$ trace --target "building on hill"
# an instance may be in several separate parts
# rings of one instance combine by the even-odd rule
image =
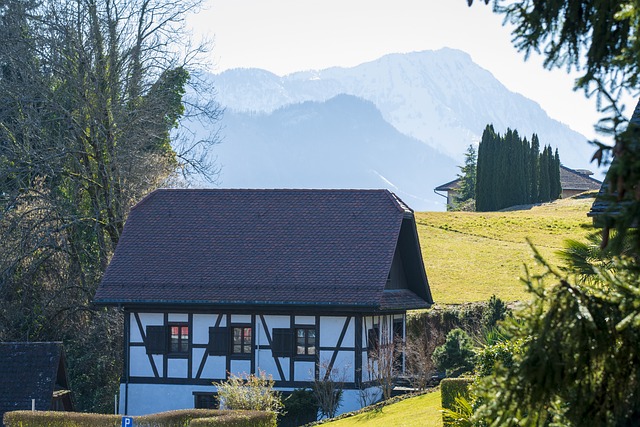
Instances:
[[[603,183],[592,177],[593,172],[585,169],[571,169],[561,164],[560,169],[560,179],[562,191],[561,198],[567,198],[589,191],[599,190]],[[459,192],[460,179],[457,179],[441,185],[434,189],[435,193],[447,199],[447,207],[449,208],[454,205]],[[446,196],[438,192],[447,192]]]
[[[32,410],[34,403],[36,410],[74,411],[69,386],[62,343],[58,342],[2,342],[0,346],[0,420],[6,412],[18,410]]]
[[[407,309],[427,308],[433,303],[422,259],[413,211],[388,190],[155,190],[132,209],[115,252],[94,299],[96,304],[123,307],[125,315],[124,373],[121,381],[120,412],[135,415],[174,409],[213,406],[214,382],[224,381],[231,374],[264,372],[273,376],[277,389],[284,392],[310,386],[336,368],[346,377],[341,413],[361,408],[359,389],[374,389],[375,365],[371,363],[371,352],[382,340],[404,339]],[[404,355],[400,352],[393,355],[401,372],[404,368]]]

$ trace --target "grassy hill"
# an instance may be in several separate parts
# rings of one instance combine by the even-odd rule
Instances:
[[[554,262],[558,260],[556,251],[563,248],[563,242],[567,239],[584,240],[586,235],[593,230],[591,219],[586,216],[592,202],[592,197],[562,200],[533,207],[505,212],[476,213],[472,212],[417,212],[416,219],[423,257],[434,301],[439,304],[452,304],[488,300],[493,293],[505,301],[523,300],[527,298],[524,287],[519,278],[524,276],[524,264],[539,270],[534,261],[526,238],[530,239],[547,260]]]
[[[433,392],[410,398],[382,407],[381,409],[368,411],[351,417],[341,419],[334,421],[321,424],[324,427],[357,427],[361,426],[374,427],[441,427],[443,424],[440,410],[441,406],[441,394],[439,390]]]

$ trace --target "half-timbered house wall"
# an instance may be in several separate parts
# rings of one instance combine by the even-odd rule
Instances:
[[[344,384],[344,396],[340,412],[360,409],[360,390],[374,388],[376,366],[369,351],[379,343],[404,337],[404,314],[390,314],[371,316],[357,314],[331,315],[307,315],[150,312],[128,311],[126,315],[125,374],[121,385],[120,412],[135,415],[196,406],[196,398],[204,394],[211,396],[216,390],[213,382],[225,381],[229,373],[237,375],[264,372],[275,380],[277,389],[284,391],[311,386],[314,380],[326,378],[330,375]]]

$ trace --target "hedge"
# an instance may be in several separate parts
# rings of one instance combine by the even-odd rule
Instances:
[[[206,427],[213,426],[236,427],[254,426],[259,427],[276,427],[276,413],[256,411],[242,411],[195,409],[188,409],[163,412],[150,415],[133,417],[136,427],[180,427],[195,426]],[[4,418],[5,427],[121,427],[122,415],[111,415],[70,412],[46,411],[15,411],[5,413]],[[198,423],[200,419],[204,419],[202,423]]]
[[[208,418],[203,418],[195,419],[188,425],[191,427],[277,427],[277,413],[264,411],[229,411],[230,413]],[[219,411],[223,412],[227,411]]]
[[[443,409],[448,409],[455,412],[456,407],[456,403],[455,399],[458,397],[464,397],[465,399],[469,399],[469,387],[474,382],[474,378],[445,378],[440,382],[441,392],[441,404]],[[450,425],[450,424],[443,413],[444,426]]]
[[[118,415],[110,415],[69,412],[47,411],[24,411],[14,411],[5,413],[3,419],[5,427],[87,427],[91,426],[100,427],[120,427],[122,417]]]

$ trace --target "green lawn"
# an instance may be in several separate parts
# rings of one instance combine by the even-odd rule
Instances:
[[[441,304],[450,304],[479,301],[486,301],[493,293],[505,301],[521,300],[526,298],[524,287],[519,280],[524,274],[523,264],[536,267],[526,238],[530,239],[547,259],[553,262],[558,260],[555,252],[563,247],[564,240],[568,238],[583,240],[587,233],[593,230],[590,219],[586,216],[593,198],[561,200],[524,210],[505,212],[477,213],[461,212],[417,212],[416,218],[423,256],[429,282],[435,302]]]
[[[334,427],[357,427],[361,426],[374,427],[439,427],[443,425],[440,411],[441,399],[441,393],[438,391],[407,399],[384,407],[380,410],[362,413],[358,415],[323,424],[321,426]]]

